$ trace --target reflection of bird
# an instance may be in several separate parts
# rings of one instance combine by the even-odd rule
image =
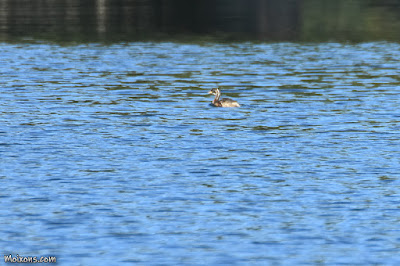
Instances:
[[[215,88],[211,90],[207,93],[215,95],[215,99],[212,101],[212,105],[216,107],[240,107],[240,105],[238,102],[228,98],[223,98],[220,100],[221,93],[219,89],[220,88]]]

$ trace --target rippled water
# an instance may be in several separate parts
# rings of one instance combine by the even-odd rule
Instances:
[[[49,44],[4,44],[0,45],[0,147],[1,213],[0,228],[2,253],[24,256],[56,256],[60,265],[110,265],[114,264],[171,265],[327,264],[332,265],[398,264],[400,232],[399,165],[400,45],[391,43],[339,44],[332,43],[320,44],[213,44],[137,43],[106,46],[94,44],[63,47]],[[207,90],[220,85],[223,95],[241,102],[242,108],[212,108]]]

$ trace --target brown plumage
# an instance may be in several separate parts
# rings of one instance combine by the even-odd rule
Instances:
[[[212,100],[212,105],[216,107],[240,107],[240,105],[238,102],[228,98],[224,98],[220,99],[221,93],[218,87],[217,88],[212,89],[207,93],[215,95],[215,97],[213,101]]]

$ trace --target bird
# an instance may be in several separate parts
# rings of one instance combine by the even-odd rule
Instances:
[[[240,104],[236,101],[233,100],[229,98],[223,98],[220,100],[221,93],[219,88],[213,88],[207,93],[215,95],[215,97],[211,104],[216,107],[240,107]]]

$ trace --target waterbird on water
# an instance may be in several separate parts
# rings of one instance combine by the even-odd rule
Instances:
[[[213,101],[212,100],[212,105],[216,107],[240,107],[240,105],[238,102],[228,98],[223,98],[220,100],[221,93],[219,89],[220,88],[213,88],[207,93],[215,95],[215,97]]]

